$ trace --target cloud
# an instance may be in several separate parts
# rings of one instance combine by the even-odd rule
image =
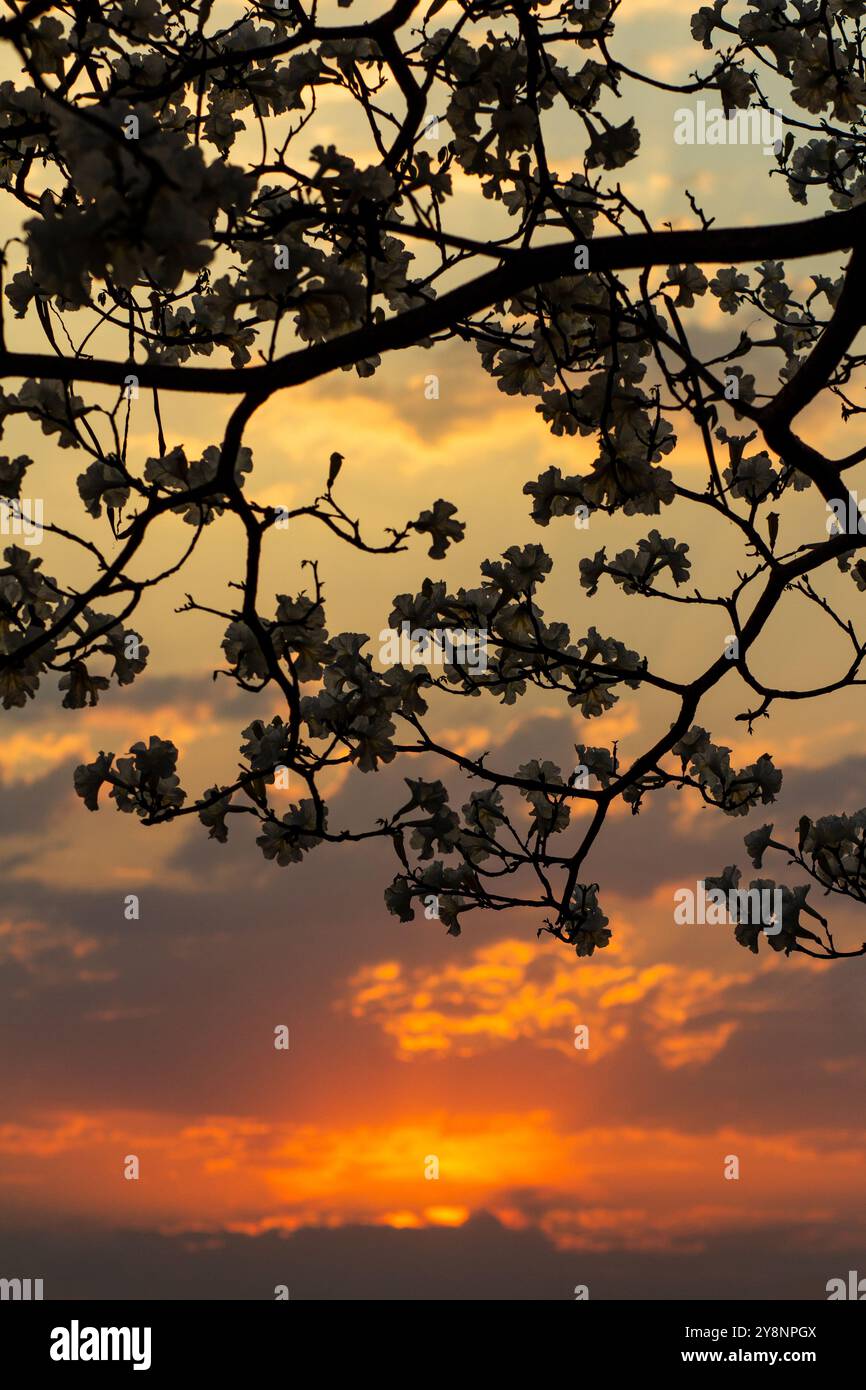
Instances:
[[[94,978],[94,971],[82,964],[101,949],[101,944],[96,937],[84,934],[74,927],[65,925],[51,925],[36,921],[6,919],[0,920],[0,968],[14,966],[27,975],[42,989],[57,983],[59,979],[70,977],[81,980]]]
[[[663,962],[643,967],[596,958],[590,963],[568,956],[555,943],[508,939],[475,950],[469,958],[446,966],[405,969],[395,960],[364,967],[351,978],[345,1003],[354,1018],[372,1020],[391,1041],[397,1056],[403,1060],[452,1054],[465,1058],[522,1039],[595,1063],[633,1038],[639,1024],[649,1047],[666,1069],[705,1063],[721,1051],[737,1027],[738,996],[758,979],[754,971],[721,973]],[[589,1047],[577,1049],[576,1027],[589,1028]]]
[[[772,1260],[768,1232],[784,1228],[791,1242],[820,1232],[825,1249],[864,1240],[866,1225],[858,1209],[863,1130],[789,1132],[768,1137],[731,1127],[691,1134],[648,1125],[556,1127],[545,1111],[486,1114],[427,1112],[391,1125],[312,1126],[219,1115],[180,1120],[154,1113],[59,1114],[30,1125],[0,1126],[4,1200],[12,1210],[11,1226],[27,1227],[37,1211],[44,1230],[54,1230],[59,1216],[56,1188],[64,1188],[63,1222],[80,1224],[98,1210],[98,1224],[155,1226],[194,1249],[278,1233],[380,1227],[399,1232],[465,1228],[479,1212],[493,1213],[501,1227],[545,1237],[553,1247],[576,1255],[707,1252],[724,1237],[748,1239],[766,1264]],[[141,1181],[123,1181],[123,1164],[133,1152],[140,1160]],[[739,1182],[724,1177],[734,1154],[741,1165]]]
[[[858,1251],[849,1237],[818,1222],[806,1227],[778,1225],[705,1236],[700,1249],[633,1249],[628,1251],[560,1248],[538,1228],[508,1226],[488,1212],[480,1212],[458,1227],[399,1227],[358,1224],[268,1231],[250,1235],[226,1232],[170,1235],[131,1229],[112,1230],[66,1225],[60,1233],[45,1227],[13,1228],[3,1235],[7,1268],[43,1276],[46,1299],[185,1300],[273,1299],[277,1285],[288,1286],[291,1301],[330,1300],[573,1301],[576,1284],[588,1285],[591,1300],[606,1299],[825,1299],[826,1280],[845,1272]],[[584,1230],[597,1219],[587,1212]]]
[[[61,732],[54,727],[17,732],[6,738],[0,748],[0,773],[7,784],[32,784],[45,776],[48,771],[83,760],[90,760],[95,754],[97,744],[103,746],[107,743],[125,753],[130,744],[143,737],[145,725],[160,728],[162,735],[181,747],[218,731],[220,724],[210,703],[201,700],[182,709],[170,704],[150,706],[127,702],[120,707],[76,713],[74,727]]]

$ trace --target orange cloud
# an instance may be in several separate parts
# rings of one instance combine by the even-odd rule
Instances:
[[[348,1127],[272,1124],[247,1117],[202,1116],[189,1125],[162,1114],[119,1112],[48,1116],[41,1123],[0,1125],[0,1154],[4,1158],[0,1190],[21,1205],[30,1193],[43,1217],[56,1209],[118,1221],[155,1224],[167,1231],[237,1231],[251,1235],[309,1225],[335,1226],[360,1222],[400,1228],[461,1225],[474,1211],[489,1210],[510,1227],[538,1226],[561,1247],[589,1250],[699,1248],[710,1233],[784,1223],[817,1226],[836,1221],[852,1226],[851,1212],[858,1210],[863,1131],[784,1133],[767,1138],[732,1129],[696,1134],[641,1126],[559,1130],[546,1112],[522,1114],[430,1113],[393,1124]],[[140,1181],[123,1180],[123,1161],[132,1152],[140,1158]],[[741,1164],[739,1181],[726,1180],[724,1168],[734,1154]],[[852,1223],[862,1237],[863,1218]]]
[[[29,783],[37,780],[53,768],[74,757],[82,756],[86,747],[86,737],[83,729],[73,733],[59,734],[50,730],[35,734],[23,732],[8,735],[0,746],[0,771],[4,783]]]
[[[723,1006],[729,1016],[736,992],[751,986],[756,972],[727,974],[664,963],[644,967],[595,959],[591,963],[566,957],[548,943],[509,939],[476,950],[470,960],[435,968],[423,966],[407,972],[394,960],[363,968],[350,980],[350,994],[345,1003],[355,1018],[373,1020],[393,1042],[397,1056],[405,1061],[418,1056],[472,1056],[501,1044],[523,1039],[595,1062],[629,1038],[637,1022],[647,1030],[650,1047],[665,1068],[704,1064],[720,1052],[738,1025],[736,1019],[712,1019]],[[589,1029],[589,1047],[578,1049],[575,1031],[581,1024]]]
[[[199,702],[182,711],[169,703],[144,711],[126,700],[122,705],[113,707],[100,705],[93,710],[74,711],[74,729],[61,732],[51,726],[38,731],[23,731],[7,735],[0,746],[0,772],[4,783],[32,783],[56,767],[73,759],[91,758],[99,741],[125,753],[130,744],[142,737],[144,727],[161,729],[161,736],[169,739],[181,748],[196,740],[216,733],[223,727],[216,717],[213,706],[206,702]],[[50,719],[57,718],[57,710],[50,710]]]

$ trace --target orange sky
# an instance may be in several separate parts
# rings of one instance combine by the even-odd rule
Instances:
[[[241,727],[275,708],[212,681],[222,628],[205,614],[174,616],[187,591],[204,600],[237,574],[239,533],[231,516],[213,526],[187,571],[146,597],[135,622],[153,652],[149,669],[130,691],[112,691],[95,711],[67,713],[47,691],[31,708],[6,714],[1,750],[4,891],[0,911],[0,1197],[12,1227],[251,1235],[362,1223],[395,1228],[455,1227],[486,1210],[512,1231],[539,1231],[556,1250],[617,1255],[653,1251],[675,1260],[735,1234],[759,1270],[780,1229],[825,1252],[829,1279],[837,1253],[862,1246],[863,962],[822,965],[743,952],[725,929],[674,926],[672,891],[739,859],[743,832],[771,817],[787,830],[800,814],[857,809],[863,799],[862,693],[833,695],[811,712],[780,706],[750,741],[734,718],[750,697],[727,681],[699,717],[717,739],[750,758],[773,749],[786,778],[779,812],[732,824],[683,796],[611,821],[589,867],[614,930],[614,945],[588,961],[535,934],[539,923],[527,912],[469,922],[455,941],[433,920],[402,926],[386,913],[381,894],[395,870],[382,846],[323,849],[289,870],[265,863],[242,828],[221,848],[196,823],[149,830],[107,810],[90,816],[71,791],[75,764],[154,733],[181,746],[184,783],[194,791],[233,774]],[[515,543],[542,542],[557,562],[543,599],[546,616],[612,631],[676,678],[718,652],[722,634],[705,617],[602,591],[590,604],[578,584],[578,561],[605,543],[610,553],[646,533],[645,519],[617,517],[578,531],[567,518],[541,532],[532,524],[521,485],[553,463],[575,473],[591,458],[592,441],[553,439],[527,401],[501,396],[468,349],[451,346],[390,359],[370,381],[342,373],[270,401],[251,425],[256,500],[294,506],[317,495],[334,448],[345,455],[342,502],[373,536],[442,496],[457,503],[468,537],[437,569],[418,544],[399,557],[358,557],[309,520],[270,535],[262,593],[295,591],[306,582],[300,561],[317,556],[326,587],[330,631],[380,631],[394,595],[446,573],[452,586],[476,581],[479,561]],[[685,224],[684,185],[729,223],[803,215],[768,185],[761,155],[673,148],[669,103],[641,91],[626,97],[646,132],[644,153],[627,172],[655,223]],[[573,743],[618,740],[625,755],[637,752],[670,717],[663,698],[624,699],[600,729],[537,692],[512,711],[473,701],[436,707],[431,727],[470,752],[491,748],[503,763],[531,757],[567,759]],[[703,57],[687,36],[693,7],[625,2],[617,52],[663,76],[690,71]],[[842,649],[794,599],[769,630],[759,666],[783,683],[819,634],[830,670]],[[678,503],[666,511],[664,533],[690,539],[698,585],[723,588],[743,558]],[[175,396],[163,403],[169,445],[183,440],[190,455],[218,439],[228,405]],[[394,774],[349,774],[332,785],[332,820],[357,823],[400,795]],[[39,439],[52,520],[81,523],[74,485],[78,462]],[[810,493],[791,502],[791,535],[803,539],[824,523],[820,502]],[[702,477],[699,441],[685,429],[672,467],[695,486]],[[841,452],[844,432],[828,413],[812,412],[806,437]],[[145,562],[163,564],[187,537],[169,518]],[[352,142],[344,112],[324,104],[318,137]],[[142,458],[155,447],[145,403],[133,419],[131,453]],[[465,178],[455,201],[470,230],[480,202]],[[11,422],[3,449],[35,448],[29,426]],[[141,920],[124,920],[125,894],[140,896]],[[36,346],[35,329],[15,323],[16,346]],[[123,1180],[127,1154],[140,1157],[140,1181]],[[440,374],[439,400],[424,399],[427,372]],[[290,1050],[274,1051],[273,1029],[289,1026]],[[739,1156],[740,1181],[724,1179],[727,1155]],[[562,129],[557,156],[569,167],[569,131]],[[589,1050],[574,1048],[576,1027],[589,1027]],[[863,928],[843,909],[837,921],[854,935]]]

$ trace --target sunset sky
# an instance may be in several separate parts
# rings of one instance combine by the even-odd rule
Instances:
[[[44,1278],[46,1297],[268,1297],[284,1282],[294,1297],[569,1297],[580,1283],[595,1297],[823,1298],[826,1281],[864,1260],[864,961],[824,963],[740,949],[730,928],[674,925],[673,891],[736,862],[751,876],[741,836],[769,819],[790,833],[800,815],[859,809],[864,799],[863,691],[775,709],[750,738],[735,715],[755,701],[735,677],[720,684],[698,719],[745,763],[770,750],[785,777],[778,804],[732,822],[685,791],[611,818],[587,865],[615,934],[610,947],[587,961],[545,936],[534,913],[470,914],[456,940],[435,920],[400,925],[381,900],[396,867],[384,844],[325,846],[285,870],[263,860],[241,816],[222,847],[193,818],[147,831],[109,805],[91,815],[72,791],[74,766],[155,734],[179,745],[183,783],[194,792],[235,775],[241,729],[280,708],[213,677],[224,625],[205,614],[175,614],[187,595],[225,605],[242,557],[238,522],[229,515],[210,528],[188,568],[146,597],[134,621],[152,651],[148,671],[128,690],[111,689],[94,711],[64,711],[54,690],[2,717],[0,819],[0,1203],[5,1211],[4,1272]],[[606,544],[609,554],[648,533],[647,517],[597,518],[583,531],[565,517],[539,530],[521,487],[553,463],[572,474],[591,464],[595,441],[552,437],[530,400],[502,395],[468,346],[392,355],[369,381],[344,372],[274,397],[248,430],[256,501],[297,507],[321,491],[333,449],[345,455],[340,498],[371,539],[443,496],[457,504],[467,539],[436,563],[417,540],[396,557],[358,555],[307,518],[269,536],[262,593],[295,593],[310,581],[300,562],[317,558],[326,589],[329,631],[380,632],[396,595],[446,575],[452,587],[477,583],[479,563],[513,544],[542,543],[556,561],[541,602],[547,618],[613,633],[675,679],[699,670],[721,649],[725,619],[602,590],[591,600],[579,586],[578,561]],[[672,110],[687,101],[625,84],[621,107],[643,130],[642,154],[623,174],[655,225],[692,225],[684,187],[724,226],[802,217],[760,151],[675,147]],[[507,768],[534,757],[572,766],[574,743],[618,743],[624,756],[638,753],[671,719],[664,697],[632,693],[591,726],[554,696],[537,693],[509,709],[484,699],[436,704],[430,725],[446,742]],[[665,80],[683,80],[708,57],[688,36],[693,4],[624,0],[614,53]],[[842,639],[792,596],[769,625],[756,666],[776,683],[804,683],[846,659]],[[80,526],[79,461],[17,418],[6,426],[4,453],[34,452],[51,520]],[[664,511],[662,533],[690,541],[696,584],[723,593],[745,557],[720,527],[676,504]],[[403,775],[439,776],[433,764],[333,779],[330,824],[358,826],[400,804]],[[231,401],[164,396],[167,444],[184,442],[189,456],[218,441]],[[823,405],[800,424],[810,442],[842,454],[860,444]],[[814,490],[786,502],[790,543],[824,531],[824,507]],[[690,315],[700,343],[730,344],[738,328],[712,301]],[[169,518],[141,562],[149,571],[179,554],[189,529]],[[474,234],[498,216],[465,176],[454,203]],[[315,138],[353,151],[347,112],[323,100]],[[703,487],[700,440],[685,427],[669,468]],[[143,399],[132,416],[131,457],[155,453],[153,421]],[[579,165],[582,134],[563,121],[554,152],[559,170]],[[866,939],[866,921],[840,906],[832,922],[848,947]],[[854,612],[865,600],[842,575],[824,585]],[[842,266],[833,258],[790,268],[795,284]],[[6,330],[16,347],[38,347],[37,328],[13,320]],[[46,541],[44,568],[75,576],[74,564]],[[127,1154],[140,1157],[140,1181],[123,1180]],[[124,919],[124,897],[139,895],[140,921]],[[726,1155],[739,1156],[740,1181],[724,1180]],[[277,1025],[290,1028],[289,1051],[272,1046]],[[439,375],[439,399],[424,398],[427,373]],[[589,1050],[574,1048],[577,1026],[589,1026]]]

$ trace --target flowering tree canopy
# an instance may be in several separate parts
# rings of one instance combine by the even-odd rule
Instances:
[[[148,825],[194,815],[218,842],[245,816],[266,859],[288,866],[325,843],[380,838],[392,842],[397,872],[384,898],[404,921],[432,894],[451,933],[476,909],[538,908],[540,927],[587,956],[610,939],[601,886],[587,876],[586,859],[617,802],[634,812],[667,788],[690,788],[726,816],[743,817],[774,800],[783,776],[768,753],[740,768],[700,723],[702,702],[734,670],[749,692],[748,729],[775,705],[859,685],[866,643],[820,592],[821,570],[846,570],[854,607],[866,587],[860,515],[845,480],[866,450],[831,459],[810,443],[797,417],[822,394],[846,421],[860,416],[858,334],[866,319],[866,5],[858,0],[716,0],[691,18],[695,69],[673,84],[626,66],[617,55],[618,0],[399,0],[369,17],[350,1],[247,3],[229,20],[211,0],[26,0],[0,23],[8,79],[0,85],[0,177],[11,231],[4,252],[1,420],[18,415],[77,457],[81,508],[104,529],[102,545],[46,521],[45,530],[90,570],[87,585],[47,573],[26,546],[6,546],[0,568],[0,699],[9,710],[58,685],[64,707],[79,710],[145,670],[149,648],[132,623],[143,593],[180,570],[211,527],[232,512],[246,537],[232,568],[231,607],[207,606],[224,621],[221,666],[262,708],[241,736],[242,771],[194,796],[181,786],[175,745],[152,735],[118,758],[105,751],[75,772],[75,789],[92,812],[103,794]],[[545,611],[543,587],[553,564],[541,543],[504,546],[467,589],[433,577],[394,599],[391,627],[485,633],[485,659],[378,663],[368,635],[329,631],[318,565],[305,593],[262,595],[259,564],[280,512],[255,500],[255,462],[244,437],[251,418],[273,396],[341,369],[371,378],[386,354],[455,339],[474,345],[480,370],[540,415],[555,435],[586,439],[596,452],[588,472],[548,469],[523,489],[541,531],[582,515],[600,530],[615,512],[648,520],[637,546],[611,555],[603,544],[580,564],[581,610],[604,584],[645,603],[704,605],[722,615],[734,643],[683,682],[612,635]],[[770,111],[782,126],[766,168],[796,204],[787,222],[724,228],[689,194],[691,227],[656,228],[620,183],[642,140],[629,101],[645,85],[715,104],[725,116]],[[810,887],[866,901],[866,809],[813,822],[805,813],[793,838],[765,824],[745,835],[754,868],[770,854],[796,863],[811,884],[784,890],[783,921],[767,946],[827,958],[866,952],[840,946],[806,896]],[[535,687],[599,723],[599,745],[575,747],[579,776],[543,758],[512,768],[439,744],[425,722],[432,702],[471,698],[514,705]],[[813,688],[774,689],[751,669],[769,619],[794,591],[846,637],[850,659]],[[416,544],[438,565],[466,532],[452,501],[428,498],[377,543],[339,502],[342,455],[333,453],[318,497],[288,513],[313,518],[360,552],[388,553]],[[402,805],[373,826],[336,825],[320,786],[326,770],[351,763],[366,775],[399,760],[407,772]],[[740,565],[730,592],[708,595],[693,587],[688,543],[670,535],[663,513],[676,500],[723,522]],[[604,719],[622,695],[650,687],[670,702],[670,724],[627,765],[604,739]],[[196,458],[164,435],[160,403],[170,391],[228,397],[223,433]],[[363,162],[317,141],[318,105],[326,90],[354,103]],[[144,540],[168,516],[182,516],[189,540],[166,571],[140,576]],[[478,241],[455,230],[457,180],[493,205],[499,234]],[[0,458],[0,494],[11,511],[40,486],[40,465],[24,455]],[[703,488],[678,480],[673,454],[684,423],[697,430],[706,459]],[[815,496],[813,540],[788,546],[785,502],[806,489]],[[469,779],[468,801],[452,806],[447,782],[413,776],[419,755]],[[153,452],[140,458],[128,439],[132,409],[152,412]],[[786,263],[833,256],[803,295],[791,285]],[[552,122],[567,123],[575,158],[562,175],[549,151]],[[303,793],[284,813],[271,794],[286,770]],[[39,325],[43,351],[17,351],[18,319]],[[711,312],[728,345],[695,330]],[[737,939],[757,952],[759,929],[742,924]],[[736,887],[741,870],[730,865],[713,883]]]

